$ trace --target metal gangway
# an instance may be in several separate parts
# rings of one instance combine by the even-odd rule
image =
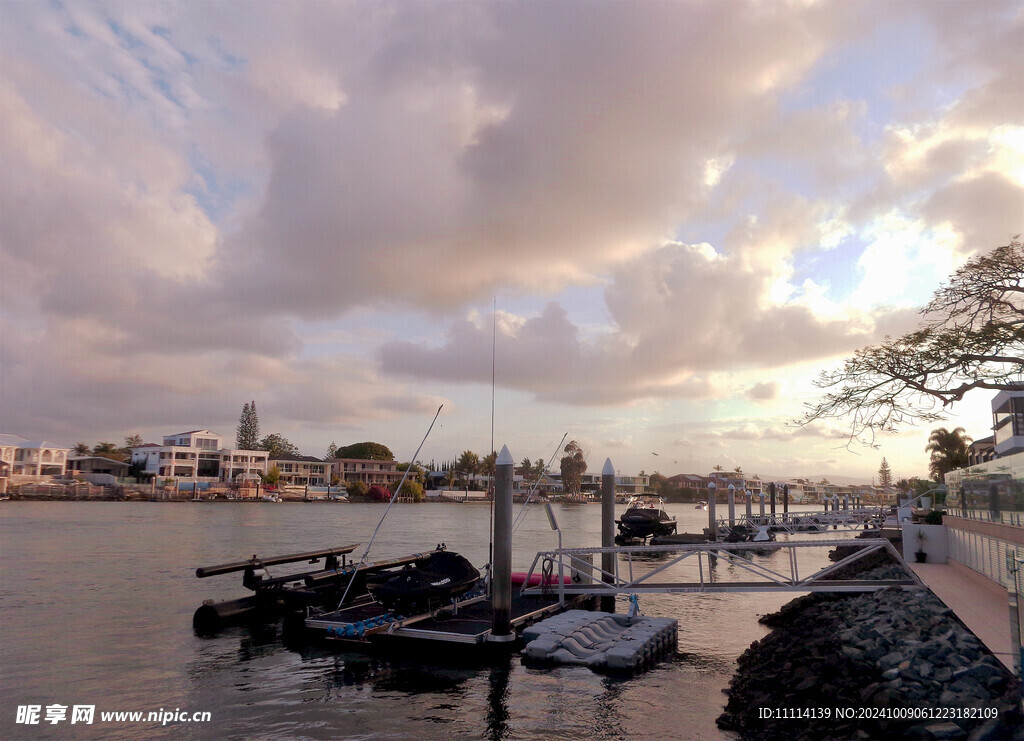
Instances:
[[[670,593],[775,592],[867,592],[894,586],[921,588],[924,584],[905,563],[888,539],[844,539],[758,543],[713,543],[575,548],[562,548],[538,552],[524,584],[539,583],[522,589],[522,595],[548,595],[557,590],[561,601],[569,595],[611,596],[619,594]],[[894,565],[902,565],[905,579],[834,579],[839,570],[878,551],[892,555]],[[855,549],[843,558],[806,576],[799,574],[797,555],[804,548],[845,547]],[[770,551],[786,551],[788,568],[780,570],[750,559],[751,551],[763,554]],[[716,578],[718,562],[730,563],[751,577],[741,581],[723,581]],[[594,566],[594,557],[600,554],[615,554],[613,573]],[[668,559],[651,570],[642,572],[634,566],[642,559],[645,564],[658,554],[668,554]],[[696,580],[681,580],[667,572],[673,569],[697,576]]]
[[[740,527],[754,530],[767,525],[774,531],[780,532],[813,534],[834,531],[854,531],[879,529],[885,522],[886,516],[880,508],[864,509],[836,510],[820,512],[789,512],[774,514],[764,514],[738,515],[731,520],[727,517],[716,519],[719,533]]]

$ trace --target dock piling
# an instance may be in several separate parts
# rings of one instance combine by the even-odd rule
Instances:
[[[512,590],[511,582],[513,509],[512,504],[512,491],[514,460],[506,445],[503,447],[496,460],[494,515],[494,554],[492,574],[492,593],[493,607],[492,630],[488,640],[496,642],[509,642],[516,638],[511,629],[511,612]]]
[[[615,470],[609,457],[607,458],[602,471],[602,548],[614,548],[615,513],[614,509],[615,501]],[[612,553],[603,553],[601,568],[604,573],[603,581],[607,583],[613,583],[616,555]],[[602,612],[615,613],[615,595],[601,597],[601,608]]]
[[[708,494],[708,510],[709,518],[708,539],[711,541],[717,541],[716,497],[716,485],[714,481],[710,481],[707,486]]]

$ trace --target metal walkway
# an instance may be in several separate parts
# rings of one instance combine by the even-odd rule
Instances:
[[[557,586],[539,586],[523,588],[522,595],[558,594],[561,600],[567,595],[585,594],[599,596],[622,594],[664,593],[759,592],[773,591],[792,592],[856,592],[873,591],[891,586],[923,587],[921,580],[906,565],[889,540],[882,539],[847,539],[759,543],[710,543],[655,546],[626,546],[603,548],[567,548],[537,553],[529,573],[547,573],[569,576],[572,580],[557,579]],[[895,564],[904,566],[905,578],[896,580],[864,580],[835,578],[837,571],[875,552],[889,552]],[[807,576],[800,577],[797,556],[801,549],[839,546],[857,549],[840,560]],[[788,574],[751,560],[751,551],[762,554],[771,551],[787,551]],[[719,561],[736,567],[752,576],[749,580],[720,580],[717,576]],[[592,566],[594,555],[616,553],[614,574]],[[641,574],[634,573],[634,561],[647,563],[664,553],[667,560]],[[691,580],[675,579],[665,580],[670,569],[685,573]]]
[[[791,533],[823,533],[832,530],[853,531],[869,529],[878,529],[885,520],[885,515],[877,508],[872,509],[848,510],[821,512],[793,512],[777,514],[753,514],[748,517],[744,514],[734,517],[735,526],[742,526],[754,529],[766,525],[777,531]],[[720,532],[731,528],[729,518],[720,518],[716,521]]]

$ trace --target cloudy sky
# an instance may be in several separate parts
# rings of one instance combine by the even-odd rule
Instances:
[[[243,403],[255,399],[264,433],[281,432],[308,454],[321,456],[331,442],[381,441],[408,460],[441,403],[445,408],[420,457],[429,462],[491,447],[492,341],[495,355],[495,445],[507,444],[516,458],[549,458],[565,432],[589,449],[593,471],[609,456],[621,472],[705,473],[717,464],[767,476],[873,476],[884,454],[899,477],[927,473],[926,429],[910,429],[871,449],[843,447],[843,425],[799,429],[790,424],[818,394],[810,380],[858,348],[915,327],[918,307],[956,266],[1024,230],[1024,6],[1015,1],[845,2],[618,2],[90,3],[0,3],[0,431],[70,444],[209,428],[232,439]],[[988,397],[982,391],[951,420],[979,438],[989,433]]]

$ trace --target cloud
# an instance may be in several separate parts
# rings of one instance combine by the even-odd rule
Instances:
[[[779,393],[779,383],[776,381],[756,382],[752,387],[747,390],[747,397],[754,401],[768,401],[776,399]]]
[[[431,386],[489,381],[490,333],[487,318],[457,321],[484,297],[511,296],[518,309],[500,315],[501,383],[545,402],[636,405],[644,400],[724,398],[746,390],[769,401],[771,380],[752,387],[744,372],[833,357],[909,322],[910,310],[881,313],[881,300],[905,290],[896,279],[859,306],[796,273],[801,256],[827,258],[860,239],[865,280],[876,282],[894,233],[911,247],[896,254],[909,273],[927,264],[933,272],[1006,239],[1021,201],[1018,50],[1022,20],[1013,2],[866,5],[846,3],[578,3],[272,4],[254,12],[233,5],[145,4],[13,4],[5,7],[0,39],[4,78],[0,85],[0,255],[1,363],[3,421],[46,436],[89,427],[116,429],[151,419],[233,425],[241,395],[263,392],[283,424],[347,425],[437,406]],[[813,89],[847,48],[896,23],[929,29],[920,62],[901,84],[866,91]],[[597,319],[556,292],[582,288],[605,299]],[[441,340],[410,332],[409,309],[423,322],[448,327]]]
[[[503,386],[531,393],[539,400],[578,404],[618,404],[653,398],[705,398],[729,395],[728,385],[717,375],[743,369],[776,368],[851,351],[872,338],[870,316],[851,315],[836,319],[819,319],[809,307],[793,303],[773,304],[769,297],[772,278],[744,268],[742,258],[726,258],[705,246],[670,244],[618,267],[604,293],[613,325],[607,333],[584,339],[564,307],[552,301],[539,316],[501,322],[497,382]],[[453,322],[442,345],[400,339],[382,345],[379,356],[383,372],[394,376],[452,382],[490,383],[491,321]],[[777,384],[763,383],[755,386],[757,398],[768,400],[777,393]]]

